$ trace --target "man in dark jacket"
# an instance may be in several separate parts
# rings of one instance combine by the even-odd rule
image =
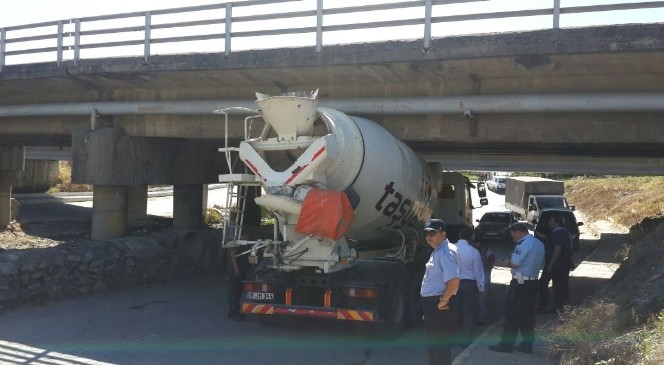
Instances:
[[[544,270],[541,275],[539,283],[539,298],[538,313],[546,313],[548,304],[548,285],[551,280],[553,282],[554,302],[553,310],[561,311],[565,305],[569,303],[569,273],[572,267],[572,238],[569,232],[564,226],[564,220],[562,216],[558,215],[552,215],[547,222],[547,226],[550,230],[546,237],[546,243],[547,251]]]

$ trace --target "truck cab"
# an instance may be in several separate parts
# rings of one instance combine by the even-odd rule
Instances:
[[[552,209],[564,209],[572,211],[576,210],[574,206],[569,205],[565,197],[561,195],[531,195],[529,198],[527,220],[529,222],[537,221],[540,215],[543,210]]]
[[[459,230],[462,225],[473,226],[472,210],[474,209],[471,192],[476,188],[480,199],[480,205],[486,205],[487,202],[485,198],[486,194],[483,182],[479,182],[477,186],[473,185],[468,178],[458,172],[450,171],[442,171],[438,179],[436,194],[437,202],[435,211],[431,217],[441,219],[447,224],[447,233],[448,239],[452,242],[457,242]]]

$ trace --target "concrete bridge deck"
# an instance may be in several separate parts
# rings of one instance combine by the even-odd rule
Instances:
[[[153,57],[148,64],[137,58],[113,58],[79,61],[76,66],[66,62],[59,66],[55,63],[6,66],[0,74],[0,145],[71,145],[71,130],[89,127],[92,107],[108,117],[129,136],[216,139],[224,137],[223,123],[209,112],[216,107],[239,105],[253,108],[253,91],[272,93],[320,88],[323,104],[376,120],[396,136],[425,153],[459,153],[459,149],[482,155],[523,155],[522,151],[557,155],[643,157],[660,159],[664,134],[661,123],[664,86],[664,24],[646,24],[475,35],[433,39],[429,50],[423,50],[420,40],[328,46],[321,53],[310,47],[236,52],[231,54],[189,54]],[[239,121],[231,130],[232,137],[242,136]],[[616,100],[631,100],[629,105],[615,107]],[[473,119],[464,118],[464,111],[472,111]],[[427,98],[419,104],[408,103]],[[454,148],[445,147],[453,141]]]
[[[664,168],[664,24],[640,24],[435,38],[428,49],[423,49],[420,40],[328,46],[319,52],[310,47],[235,52],[229,55],[219,53],[152,56],[147,63],[140,57],[85,60],[10,66],[2,67],[0,82],[0,170],[22,170],[24,146],[74,146],[75,180],[96,184],[102,206],[119,196],[121,204],[110,211],[124,210],[126,220],[128,194],[144,199],[146,184],[175,184],[177,201],[186,201],[181,217],[196,211],[203,184],[214,182],[224,163],[217,150],[226,133],[222,119],[211,114],[212,110],[229,106],[253,107],[253,91],[270,93],[321,88],[322,104],[375,120],[429,161],[441,161],[447,169],[534,171],[660,175]],[[77,154],[76,143],[85,144],[92,126],[105,126],[97,137],[100,144]],[[235,141],[242,135],[242,117],[233,116],[229,133]],[[133,194],[126,191],[126,186],[137,186]],[[187,226],[197,219],[183,219]],[[0,186],[8,184],[6,176]]]

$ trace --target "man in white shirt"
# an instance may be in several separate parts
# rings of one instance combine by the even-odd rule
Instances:
[[[456,334],[456,324],[458,316],[456,301],[456,295],[459,285],[458,257],[456,247],[447,240],[446,225],[441,219],[430,219],[426,224],[424,229],[426,233],[426,243],[434,249],[426,265],[420,293],[423,301],[424,325],[427,336],[429,364],[442,365],[451,365],[451,347]]]
[[[457,292],[459,310],[461,322],[461,329],[459,335],[459,344],[466,348],[472,341],[472,331],[478,319],[478,305],[479,297],[484,295],[485,287],[485,279],[482,261],[479,251],[469,243],[473,236],[473,228],[466,226],[462,226],[459,233],[459,239],[456,244],[458,250],[460,282],[458,293]]]

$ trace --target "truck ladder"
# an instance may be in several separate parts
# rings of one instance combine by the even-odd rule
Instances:
[[[244,119],[244,141],[250,138],[252,123],[257,114],[256,110],[239,107],[237,108],[229,108],[213,111],[214,114],[224,114],[225,130],[224,147],[217,150],[224,153],[228,169],[228,173],[219,175],[219,181],[226,184],[226,204],[221,210],[224,222],[223,229],[223,240],[222,247],[226,247],[231,242],[235,243],[241,236],[248,189],[252,186],[261,186],[256,180],[255,174],[254,176],[245,165],[243,173],[233,173],[235,166],[239,159],[239,148],[228,146],[228,111],[235,111],[248,112],[254,114]],[[232,156],[233,152],[237,154],[234,159]]]
[[[226,184],[227,191],[226,198],[226,203],[224,209],[223,244],[225,246],[230,242],[238,240],[241,236],[244,217],[244,212],[246,205],[246,197],[249,186],[237,184],[233,182],[230,182]]]

